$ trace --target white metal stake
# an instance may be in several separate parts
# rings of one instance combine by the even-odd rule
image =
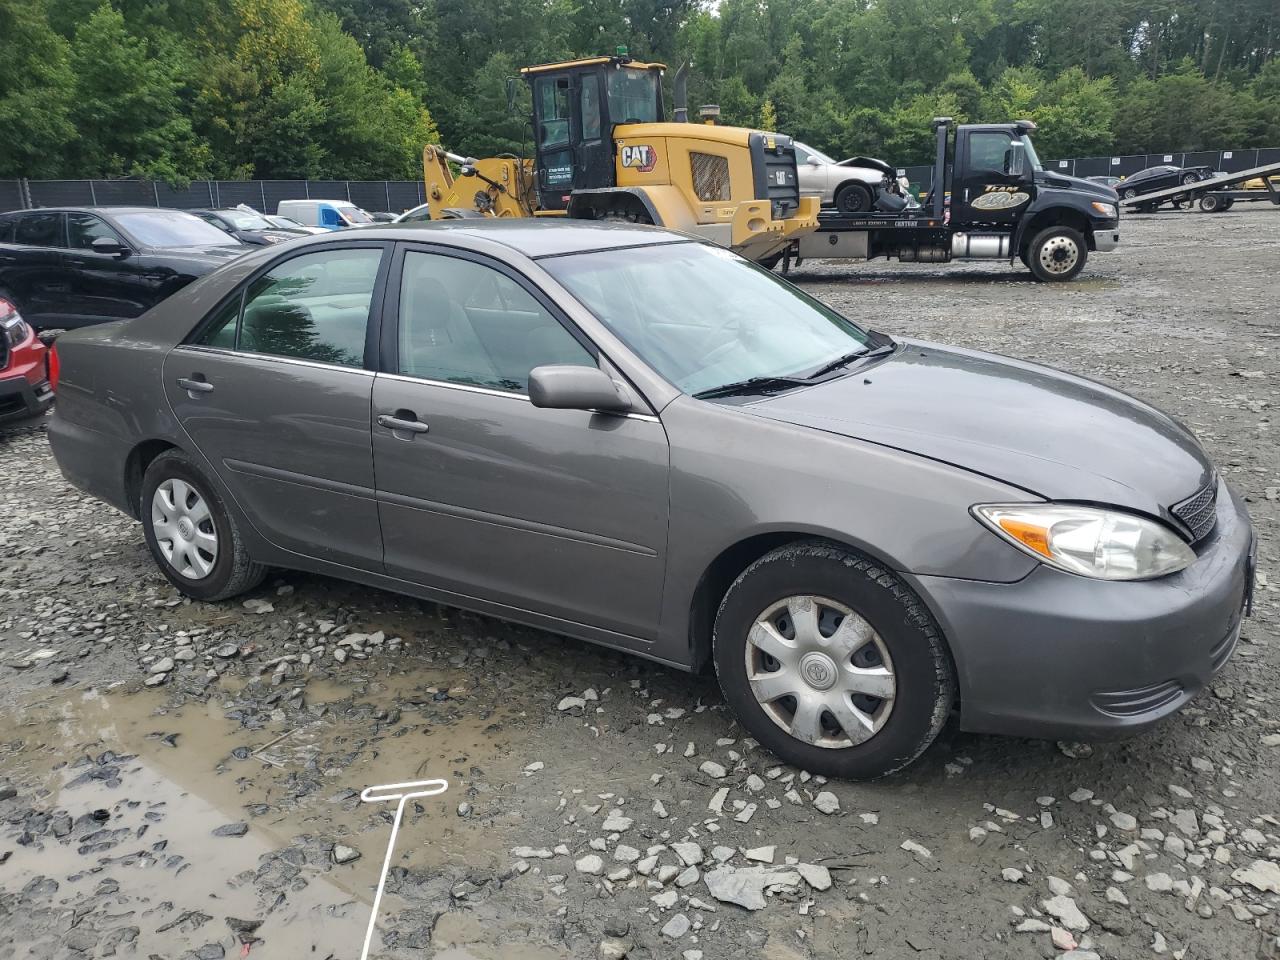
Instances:
[[[360,793],[361,802],[382,802],[398,800],[389,841],[377,887],[361,955],[361,960],[367,960],[379,913],[380,904],[392,859],[405,805],[410,800],[435,796],[447,791],[449,784],[444,778],[368,787]]]

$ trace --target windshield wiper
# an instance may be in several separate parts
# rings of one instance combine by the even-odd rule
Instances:
[[[896,345],[891,341],[872,348],[867,348],[841,356],[806,375],[805,379],[811,381],[851,363],[856,360],[871,358],[886,355],[892,352]]]
[[[783,388],[808,385],[810,381],[806,378],[782,376],[757,376],[707,389],[693,394],[696,399],[708,399],[761,392]]]

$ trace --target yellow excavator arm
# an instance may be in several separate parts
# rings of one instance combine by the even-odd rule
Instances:
[[[449,219],[479,217],[532,217],[534,199],[532,162],[513,157],[471,158],[452,153],[436,145],[426,145],[423,154],[424,185],[432,219]],[[449,162],[459,165],[459,174],[454,174]]]

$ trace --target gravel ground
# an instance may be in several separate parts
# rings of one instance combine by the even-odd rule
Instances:
[[[825,782],[781,765],[742,735],[713,683],[566,639],[318,577],[283,572],[242,603],[196,605],[179,598],[152,565],[137,525],[61,481],[38,423],[0,436],[0,956],[358,958],[390,825],[390,806],[359,802],[364,786],[442,775],[450,792],[408,807],[373,955],[400,958],[754,957],[1001,958],[1280,958],[1280,719],[1277,602],[1280,454],[1270,432],[1280,376],[1280,212],[1237,208],[1227,214],[1130,218],[1121,252],[1097,256],[1077,283],[1046,287],[1007,267],[803,266],[793,277],[811,292],[876,328],[1048,362],[1116,385],[1169,410],[1193,428],[1248,501],[1260,535],[1258,600],[1234,660],[1201,699],[1153,732],[1132,740],[1089,745],[978,737],[949,730],[910,771],[871,785]]]

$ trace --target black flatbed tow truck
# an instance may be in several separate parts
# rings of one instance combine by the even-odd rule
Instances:
[[[953,126],[952,118],[940,117],[933,120],[936,142],[933,188],[922,207],[910,210],[903,198],[882,189],[871,212],[849,215],[827,210],[820,214],[818,231],[803,236],[781,256],[784,272],[807,259],[873,259],[881,256],[907,262],[944,264],[962,260],[1019,258],[1040,281],[1068,281],[1080,273],[1090,253],[1113,250],[1119,242],[1119,201],[1113,189],[1089,181],[1044,171],[1028,135],[1036,128],[1031,121]]]
[[[1125,209],[1136,212],[1153,212],[1165,203],[1183,204],[1197,202],[1203,212],[1221,212],[1227,210],[1237,201],[1249,202],[1266,200],[1280,207],[1280,194],[1271,178],[1280,175],[1280,163],[1272,163],[1229,174],[1222,174],[1190,184],[1139,195],[1119,201]],[[1266,186],[1263,190],[1230,189],[1253,179],[1261,178]]]

